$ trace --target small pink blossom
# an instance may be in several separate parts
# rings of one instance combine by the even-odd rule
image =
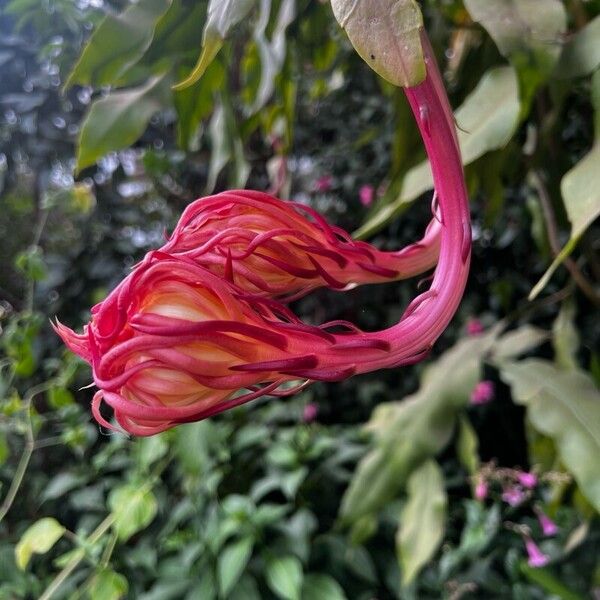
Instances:
[[[304,407],[303,412],[302,419],[304,423],[309,423],[313,422],[316,418],[318,414],[318,405],[314,403],[309,403]]]
[[[476,405],[481,405],[486,404],[493,400],[495,393],[495,387],[493,382],[488,380],[484,380],[477,383],[472,392],[470,398],[471,404]]]
[[[480,320],[476,318],[471,318],[467,320],[466,331],[469,336],[474,336],[479,335],[484,332],[484,327]]]
[[[332,188],[333,178],[331,175],[324,175],[316,180],[315,185],[315,191],[323,193],[328,191]]]
[[[555,522],[553,520],[540,510],[536,510],[539,522],[542,529],[543,535],[547,537],[553,536],[557,534],[559,529]]]
[[[538,482],[537,476],[533,473],[527,472],[519,472],[517,475],[517,479],[522,486],[527,489],[531,489],[535,488]]]
[[[525,497],[525,494],[521,487],[516,486],[507,488],[503,491],[502,500],[508,504],[512,507],[515,507],[522,503]]]
[[[366,207],[370,206],[372,204],[374,197],[374,190],[373,186],[369,185],[362,185],[359,191],[359,196],[361,204]]]
[[[541,551],[539,547],[535,543],[529,536],[525,536],[525,544],[528,556],[528,564],[530,567],[539,568],[545,566],[549,561],[549,557]]]
[[[487,482],[483,478],[479,478],[476,484],[475,491],[475,498],[480,501],[484,501],[487,496],[489,491]]]

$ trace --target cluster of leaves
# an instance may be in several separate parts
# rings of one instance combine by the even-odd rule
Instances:
[[[0,598],[271,598],[315,600],[452,597],[582,598],[600,584],[595,557],[598,551],[600,412],[597,302],[598,255],[594,246],[600,130],[599,3],[511,0],[422,2],[424,21],[445,68],[473,205],[475,238],[472,276],[460,314],[428,365],[315,387],[286,402],[265,402],[144,440],[102,435],[89,418],[89,372],[60,348],[47,323],[55,313],[74,326],[87,320],[87,311],[162,234],[186,203],[203,192],[246,184],[299,197],[347,227],[392,248],[417,237],[427,215],[431,176],[401,91],[379,78],[357,57],[334,18],[334,12],[354,40],[362,25],[347,19],[344,1],[329,3],[304,0],[147,0],[112,2],[12,0],[1,17],[0,62],[3,84],[0,96],[0,256],[0,326]],[[340,295],[322,291],[298,303],[298,312],[315,322],[345,317],[373,330],[395,321],[410,294],[408,286],[381,286]],[[516,508],[494,493],[484,501],[472,500],[476,485],[493,459],[502,467],[532,468],[548,480]],[[539,534],[532,510],[539,505],[557,521],[561,534],[541,544],[550,561],[544,568],[528,567],[520,530]],[[482,378],[494,382],[497,397],[486,406],[470,406],[471,391]],[[487,332],[467,338],[461,324],[472,314],[481,315]],[[359,206],[357,189],[364,183],[378,188],[377,200],[369,209]],[[414,35],[414,2],[401,3]],[[303,407],[317,404],[317,420],[308,423]]]

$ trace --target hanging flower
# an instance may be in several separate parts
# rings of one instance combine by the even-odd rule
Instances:
[[[536,513],[544,536],[549,537],[556,535],[558,533],[559,529],[555,522],[542,511],[536,507]]]
[[[309,423],[313,422],[317,418],[319,410],[318,409],[318,405],[315,403],[309,403],[304,406],[302,415],[302,419],[304,423]]]
[[[543,553],[530,536],[524,536],[524,540],[528,557],[528,564],[530,567],[537,568],[543,567],[548,564],[549,560],[549,556]]]
[[[538,482],[538,478],[534,473],[528,472],[521,472],[520,470],[517,474],[517,479],[522,486],[527,489],[531,489],[535,488]]]
[[[405,90],[428,153],[439,202],[440,256],[430,287],[411,302],[397,324],[380,332],[362,332],[354,324],[338,321],[315,327],[303,323],[283,304],[268,296],[282,290],[289,295],[300,294],[304,288],[277,280],[289,276],[306,280],[321,279],[333,287],[345,287],[314,256],[324,259],[344,270],[340,255],[352,266],[388,279],[377,260],[355,260],[362,253],[368,258],[368,249],[341,230],[326,226],[319,214],[304,207],[325,246],[313,247],[314,227],[308,234],[301,219],[278,225],[284,232],[273,233],[273,221],[259,219],[259,233],[246,224],[247,206],[257,204],[257,197],[277,210],[282,203],[255,192],[238,192],[216,196],[188,207],[173,235],[161,250],[151,252],[109,296],[92,310],[92,319],[79,335],[57,321],[55,328],[70,349],[89,362],[98,391],[93,397],[92,412],[100,424],[113,427],[100,412],[102,402],[112,407],[118,425],[135,435],[151,435],[178,424],[205,418],[264,395],[290,395],[311,381],[337,381],[355,374],[415,363],[424,358],[453,317],[464,291],[470,262],[471,236],[466,190],[453,118],[427,38],[423,40],[428,75],[423,83]],[[309,273],[296,263],[298,246],[312,267]],[[214,224],[224,219],[228,224],[223,230]],[[204,239],[203,230],[214,228]],[[339,250],[348,250],[351,260]]]
[[[474,336],[482,334],[484,332],[484,328],[482,323],[479,319],[475,318],[471,318],[467,320],[466,331],[469,336]]]
[[[323,175],[316,180],[315,185],[315,191],[322,193],[328,192],[332,188],[333,178],[331,175]]]
[[[488,495],[489,490],[487,481],[482,477],[478,477],[475,487],[475,491],[474,495],[477,500],[482,501],[486,499]]]
[[[502,496],[502,500],[508,504],[512,507],[516,507],[522,503],[526,497],[526,495],[523,490],[523,489],[518,486],[510,486],[503,491]]]
[[[197,200],[187,207],[172,234],[162,250],[167,253],[188,258],[252,293],[289,300],[300,297],[318,287],[325,286],[340,290],[351,289],[357,285],[405,279],[423,273],[434,266],[438,258],[441,224],[434,218],[420,241],[396,252],[383,252],[367,243],[353,240],[347,232],[331,225],[316,211],[299,203],[285,202],[261,192],[242,190],[236,190]]]

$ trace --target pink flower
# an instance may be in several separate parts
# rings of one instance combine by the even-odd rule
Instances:
[[[548,517],[542,510],[536,509],[536,513],[544,536],[549,537],[556,535],[558,533],[559,529],[555,522]]]
[[[525,498],[525,494],[523,490],[519,486],[515,486],[504,489],[502,496],[502,500],[504,501],[512,507],[515,507],[522,503]]]
[[[330,175],[324,175],[316,180],[315,185],[315,190],[318,192],[323,193],[327,192],[331,189],[333,181],[333,177]]]
[[[303,412],[302,419],[304,423],[310,423],[314,421],[318,415],[319,410],[318,409],[318,405],[315,403],[309,403],[304,406]]]
[[[522,486],[527,489],[531,489],[535,488],[538,482],[537,476],[533,473],[527,472],[518,472],[517,479]]]
[[[359,191],[359,196],[361,204],[366,207],[370,206],[372,204],[374,197],[374,190],[373,186],[369,185],[362,185]]]
[[[273,221],[258,216],[248,238],[246,217],[266,195],[239,191],[211,197],[187,208],[173,236],[162,249],[151,252],[103,301],[92,309],[92,318],[80,335],[57,321],[54,328],[69,348],[90,363],[97,390],[91,408],[98,423],[113,429],[100,410],[103,402],[113,409],[117,424],[133,435],[152,435],[181,423],[203,419],[265,395],[288,396],[313,381],[338,381],[353,375],[422,361],[455,314],[467,281],[471,250],[471,235],[467,195],[453,117],[429,42],[422,34],[427,74],[423,83],[405,90],[428,154],[439,201],[439,260],[429,288],[416,297],[408,306],[397,324],[383,331],[363,332],[350,322],[336,321],[318,326],[305,324],[286,306],[273,298],[279,294],[302,295],[302,279],[310,290],[316,278],[332,287],[346,287],[327,270],[345,267],[353,256],[353,266],[384,278],[393,277],[373,257],[370,246],[352,240],[344,230],[329,227],[317,212],[304,209],[312,219],[284,221],[273,232]],[[298,222],[313,224],[320,237],[332,246],[316,243],[310,233],[296,234]],[[287,214],[288,207],[277,213],[283,203],[271,197],[269,204],[278,215]],[[404,259],[421,250],[413,245]],[[298,262],[298,249],[310,267]],[[290,381],[299,382],[294,388],[286,385]]]
[[[539,568],[545,566],[549,561],[549,556],[543,553],[540,549],[535,543],[529,536],[525,536],[524,539],[527,552],[528,556],[528,565],[535,568]]]
[[[476,405],[481,405],[486,404],[493,400],[495,393],[495,387],[493,382],[488,380],[484,380],[477,383],[472,392],[470,398],[471,404]]]
[[[466,331],[469,336],[474,336],[479,335],[484,332],[484,327],[480,320],[476,318],[471,318],[467,320]]]
[[[290,300],[300,297],[321,286],[342,290],[369,283],[376,283],[405,279],[420,274],[434,266],[439,254],[441,225],[433,218],[422,240],[399,251],[384,252],[365,242],[353,240],[347,232],[330,224],[316,211],[299,203],[282,201],[262,192],[246,190],[235,190],[196,200],[186,208],[172,234],[161,249],[165,253],[190,260],[253,294]]]
[[[479,478],[476,484],[475,491],[475,498],[480,501],[484,501],[487,496],[489,491],[487,482],[483,478]]]

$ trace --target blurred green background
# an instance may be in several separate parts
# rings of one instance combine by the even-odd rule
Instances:
[[[596,0],[425,0],[420,4],[456,115],[471,200],[474,236],[472,273],[461,308],[429,359],[417,366],[356,377],[337,384],[316,384],[288,400],[264,399],[203,422],[182,426],[150,439],[134,439],[100,430],[90,417],[90,368],[63,348],[48,322],[55,316],[78,330],[89,318],[89,312],[149,249],[158,246],[190,200],[235,185],[267,190],[308,203],[334,221],[383,248],[396,249],[419,238],[430,216],[431,185],[418,133],[401,90],[384,82],[358,57],[334,18],[329,3],[313,0],[226,0],[221,49],[197,83],[182,92],[172,89],[196,64],[206,30],[214,35],[204,0],[11,0],[0,2],[0,598],[5,598],[354,600],[451,598],[584,599],[600,594],[600,467],[599,244],[597,218],[600,208],[600,3]],[[417,280],[336,293],[321,289],[293,306],[310,323],[345,318],[368,330],[393,324],[416,292]]]

